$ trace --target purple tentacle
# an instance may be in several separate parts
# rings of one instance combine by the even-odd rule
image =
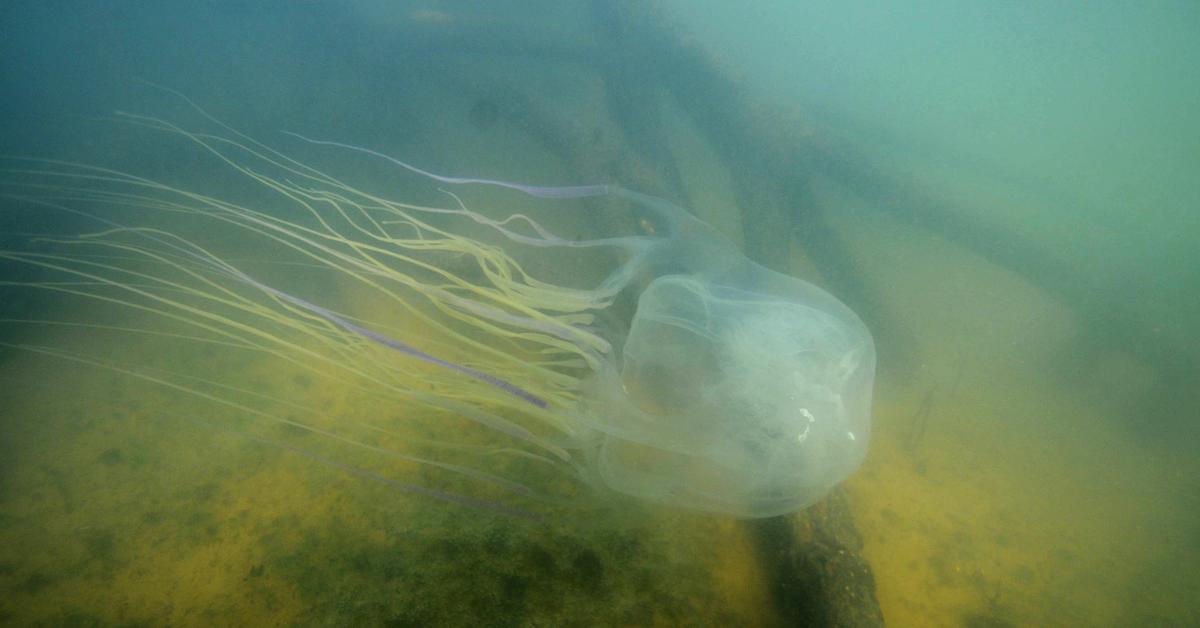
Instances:
[[[438,358],[404,343],[351,322],[340,316],[324,308],[261,283],[235,269],[223,268],[227,272],[232,272],[240,280],[313,313],[349,331],[360,335],[378,343],[420,360],[458,372],[493,386],[520,398],[540,408],[547,408],[547,402],[534,394],[512,383],[495,376],[461,365]]]
[[[132,231],[166,246],[236,279],[311,312],[347,330],[410,356],[463,374],[501,389],[540,408],[547,408],[547,402],[534,394],[510,382],[489,374],[435,357],[411,346],[353,323],[327,309],[273,288],[252,278],[236,268],[207,254],[202,255],[195,251],[157,236],[136,230]],[[67,208],[62,208],[119,229],[130,230],[127,226],[101,217]]]

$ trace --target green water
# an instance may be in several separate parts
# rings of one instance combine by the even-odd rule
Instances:
[[[443,172],[551,184],[617,182],[685,205],[762,263],[817,283],[845,300],[873,329],[880,359],[870,454],[845,487],[886,623],[897,626],[1195,626],[1200,584],[1200,431],[1195,418],[1200,273],[1196,129],[1199,15],[1188,4],[972,8],[943,3],[808,6],[665,3],[660,12],[600,1],[491,8],[486,3],[434,2],[418,7],[369,2],[144,7],[136,3],[11,3],[0,11],[4,25],[0,153],[64,158],[116,168],[209,194],[273,202],[208,156],[108,117],[117,109],[213,129],[187,105],[131,76],[171,86],[254,138],[294,151],[397,201],[449,205],[448,196],[378,165],[290,144],[280,129],[374,147]],[[418,465],[380,458],[220,402],[229,400],[282,417],[525,477],[540,468],[424,445],[428,441],[486,444],[488,433],[456,418],[373,397],[329,371],[313,373],[265,355],[100,328],[46,324],[69,321],[170,332],[186,330],[142,312],[28,288],[46,275],[7,261],[0,271],[0,353],[0,623],[12,625],[780,625],[786,622],[743,523],[590,494],[538,524],[414,495],[363,473],[489,499],[505,496]],[[421,325],[345,282],[272,266],[255,240],[170,218],[164,223],[263,269],[274,282],[325,281],[329,303],[420,337]],[[94,231],[89,221],[13,199],[9,170],[0,212],[0,250],[24,250],[34,234]],[[12,345],[56,347],[133,372],[189,374],[204,396]],[[654,228],[638,215],[550,214],[541,217],[565,233]],[[469,204],[502,215],[528,208],[475,190],[463,193]]]

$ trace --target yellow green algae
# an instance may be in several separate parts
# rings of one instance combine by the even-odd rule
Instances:
[[[30,353],[7,352],[0,366],[3,406],[3,506],[0,517],[0,619],[12,625],[380,625],[467,624],[484,614],[500,625],[681,625],[697,619],[742,626],[776,625],[768,583],[759,571],[745,526],[734,520],[645,507],[532,523],[431,501],[342,471],[269,443],[321,450],[320,436],[248,420],[226,407],[116,373]],[[1045,373],[1052,363],[1050,345],[1078,324],[1071,313],[1015,278],[948,246],[914,237],[903,270],[864,250],[862,254],[900,305],[897,314],[918,339],[917,370],[905,378],[885,377],[879,388],[872,452],[847,489],[890,626],[1178,624],[1187,614],[1188,570],[1172,580],[1174,565],[1195,563],[1181,539],[1195,529],[1196,459],[1132,439],[1116,416],[1154,373],[1119,356],[1103,368],[1125,386],[1098,384],[1069,395]],[[289,370],[267,358],[240,357],[214,350],[164,354],[152,338],[137,342],[100,333],[51,329],[57,342],[122,363],[233,375],[292,405],[276,409],[285,416],[299,405],[327,418],[391,412],[398,424],[420,422],[411,409],[373,407],[353,389]],[[976,295],[948,312],[920,308],[935,292],[956,290]],[[396,477],[419,478],[424,469],[393,461],[386,469]],[[857,224],[868,242],[893,226]],[[1172,594],[1145,589],[1174,581]]]
[[[14,625],[468,625],[485,616],[495,625],[678,625],[692,618],[716,618],[734,625],[773,625],[770,602],[744,527],[734,520],[666,511],[598,514],[599,519],[529,522],[416,497],[219,427],[240,421],[237,413],[136,379],[33,354],[8,354],[3,365],[7,465],[0,532],[0,586],[10,592],[0,604],[0,619]],[[235,365],[219,352],[206,355],[172,355],[173,366],[241,373],[274,394],[336,416],[352,415],[353,392],[294,375],[264,359]],[[115,358],[142,358],[149,369],[165,358],[151,346],[109,345],[83,334],[72,340],[82,353],[97,350]],[[257,438],[308,448],[321,437],[278,426],[251,426]],[[423,471],[398,465],[391,472],[402,478]],[[69,380],[70,395],[58,387]]]
[[[872,450],[863,468],[847,483],[852,505],[876,579],[878,597],[889,626],[1061,626],[1192,625],[1200,620],[1193,602],[1200,591],[1196,568],[1199,548],[1187,538],[1199,528],[1200,460],[1188,449],[1138,437],[1141,426],[1173,420],[1169,417],[1138,414],[1139,404],[1156,383],[1153,369],[1124,354],[1107,355],[1085,382],[1064,385],[1061,357],[1065,344],[1088,322],[1044,292],[950,244],[880,219],[858,222],[856,248],[906,331],[917,339],[910,372],[883,376],[877,394]]]

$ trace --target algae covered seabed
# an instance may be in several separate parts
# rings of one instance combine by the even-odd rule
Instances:
[[[750,541],[736,521],[668,512],[646,513],[635,528],[610,517],[609,522],[527,522],[414,497],[288,451],[212,428],[221,411],[182,395],[118,375],[25,354],[7,355],[2,371],[5,410],[3,518],[0,522],[0,582],[6,593],[0,607],[0,622],[15,625],[474,625],[483,616],[489,625],[672,625],[707,617],[738,625],[771,625],[766,585],[755,567]],[[190,357],[207,368],[235,369],[270,393],[338,415],[354,400],[305,378],[277,379],[269,363],[217,364],[212,355]],[[258,435],[277,441],[315,439],[271,427]],[[125,343],[108,351],[126,357],[140,350]]]
[[[11,349],[0,363],[4,479],[0,505],[0,621],[14,625],[465,625],[484,613],[498,625],[778,625],[770,588],[742,522],[651,507],[534,524],[416,497],[272,443],[317,449],[319,437],[276,424],[244,423],[236,410],[111,371]],[[859,221],[838,228],[857,237],[865,270],[879,278],[904,327],[918,340],[910,374],[880,373],[872,448],[865,465],[847,484],[847,493],[876,581],[878,599],[890,626],[1180,625],[1195,598],[1197,461],[1184,450],[1131,436],[1127,411],[1154,375],[1118,357],[1100,368],[1110,380],[1067,392],[1052,376],[1054,340],[1078,325],[1071,313],[1017,278],[934,239],[908,238],[905,268],[889,266],[872,241],[898,247],[893,225]],[[31,344],[55,344],[117,363],[221,375],[288,403],[276,409],[285,416],[299,407],[328,418],[391,412],[400,423],[412,409],[365,407],[351,390],[283,368],[266,357],[236,357],[208,349],[165,354],[155,339],[47,327],[24,339]],[[396,477],[418,478],[422,470],[397,464]],[[930,301],[959,303],[956,309],[929,310]],[[971,296],[957,301],[944,299],[946,292]]]
[[[1146,433],[1180,421],[1176,413],[1154,414],[1155,372],[1119,350],[1095,359],[1080,382],[1064,371],[1064,343],[1088,323],[1049,295],[945,242],[917,237],[904,252],[905,267],[874,266],[905,324],[919,339],[913,374],[883,379],[877,390],[875,441],[863,469],[849,481],[849,493],[875,576],[879,600],[888,624],[900,626],[1182,626],[1196,623],[1200,576],[1196,569],[1200,464],[1185,430],[1172,442]],[[895,248],[897,241],[887,225],[874,226]]]

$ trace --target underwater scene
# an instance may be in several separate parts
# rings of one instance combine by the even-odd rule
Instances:
[[[0,567],[0,626],[1200,626],[1200,225],[1199,8],[1187,3],[1096,3],[1085,8],[924,2],[827,3],[594,0],[487,2],[481,0],[149,3],[16,0],[0,8]]]

